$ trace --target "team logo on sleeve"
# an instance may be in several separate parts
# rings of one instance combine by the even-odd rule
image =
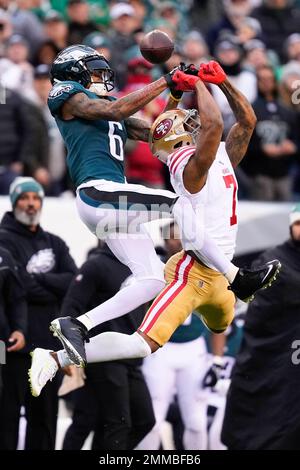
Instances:
[[[49,94],[49,98],[52,99],[56,98],[64,93],[69,93],[74,87],[73,85],[67,84],[58,84],[53,87]]]
[[[168,133],[172,126],[173,122],[171,119],[165,119],[159,123],[155,129],[153,133],[153,138],[157,140],[161,139],[162,138]]]

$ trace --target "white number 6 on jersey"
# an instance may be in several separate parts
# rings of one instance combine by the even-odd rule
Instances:
[[[109,122],[109,143],[111,155],[115,158],[120,161],[124,161],[124,151],[122,138],[118,135],[114,133],[115,131],[115,126],[120,129],[122,129],[122,125],[120,122],[110,121]]]

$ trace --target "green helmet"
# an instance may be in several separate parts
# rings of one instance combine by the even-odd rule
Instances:
[[[114,88],[114,73],[111,69],[108,62],[104,56],[100,54],[94,49],[88,46],[82,45],[73,45],[64,49],[58,54],[53,63],[50,72],[50,76],[52,84],[62,81],[71,80],[79,83],[86,88],[92,83],[92,75],[98,75],[102,80],[108,93],[110,91]]]

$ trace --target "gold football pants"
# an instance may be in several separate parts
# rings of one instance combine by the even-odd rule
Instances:
[[[193,312],[199,315],[210,330],[219,332],[225,330],[233,320],[234,312],[235,297],[232,291],[228,290],[228,282],[222,274],[199,263],[186,253],[182,251],[171,257],[168,261],[165,267],[165,277],[167,284],[163,290],[156,298],[144,318],[139,330],[148,336],[162,347],[170,338],[174,332],[186,319]]]

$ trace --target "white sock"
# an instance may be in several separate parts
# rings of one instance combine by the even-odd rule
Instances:
[[[183,439],[184,449],[187,450],[206,450],[207,448],[208,442],[207,433],[205,429],[202,430],[204,431],[194,431],[189,429],[185,429],[184,432]]]
[[[233,282],[239,270],[239,268],[233,264],[231,263],[230,263],[231,265],[229,271],[224,274],[224,275],[230,284]]]
[[[61,368],[69,366],[74,364],[69,358],[65,350],[64,349],[56,352],[58,361]]]
[[[96,326],[93,322],[88,316],[87,314],[84,314],[77,318],[77,320],[78,320],[86,327],[88,331],[92,329],[92,328]]]
[[[136,332],[134,334],[130,335],[114,332],[104,332],[90,339],[90,342],[85,345],[86,354],[88,363],[103,362],[124,359],[142,358],[151,354],[151,348],[141,335]]]
[[[91,310],[85,314],[78,317],[77,320],[81,321],[87,328],[89,330],[93,327],[107,321],[114,319],[134,310],[141,305],[152,300],[165,286],[165,282],[163,280],[153,279],[139,279],[122,289],[115,295],[105,302]]]

